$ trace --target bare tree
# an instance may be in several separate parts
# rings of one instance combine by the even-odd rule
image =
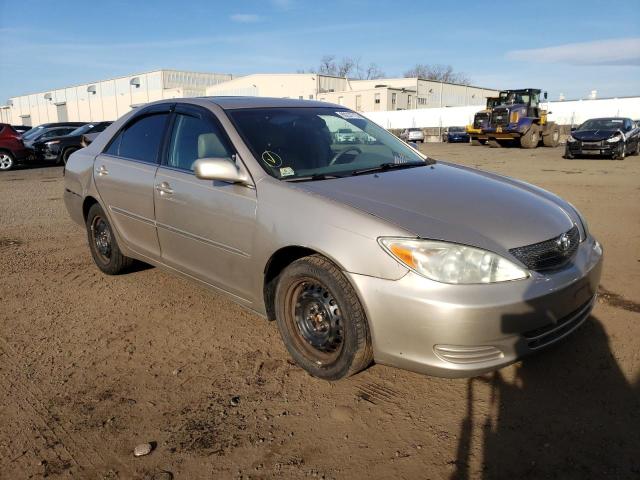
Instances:
[[[386,74],[380,70],[376,63],[370,63],[366,69],[364,75],[364,79],[374,79],[383,78]]]
[[[359,59],[355,59],[352,57],[343,57],[341,61],[337,65],[336,71],[336,75],[340,77],[347,77],[351,76],[354,72],[358,63]]]
[[[424,79],[451,83],[455,83],[467,85],[471,82],[468,76],[461,72],[455,72],[451,65],[433,64],[416,64],[415,66],[404,73],[404,77],[411,78],[416,77]]]
[[[335,55],[323,55],[320,61],[320,65],[318,69],[318,73],[322,74],[331,75],[336,75],[337,68],[335,61]]]

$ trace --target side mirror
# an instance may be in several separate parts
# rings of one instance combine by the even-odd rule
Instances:
[[[245,185],[250,185],[250,181],[248,175],[239,169],[235,162],[227,158],[204,158],[197,160],[194,164],[194,173],[197,178],[205,180],[216,180],[231,183],[237,183]]]

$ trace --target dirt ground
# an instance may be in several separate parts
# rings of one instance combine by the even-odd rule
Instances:
[[[143,268],[119,277],[103,276],[92,263],[83,229],[69,220],[62,201],[62,169],[58,167],[24,169],[0,174],[0,424],[0,478],[163,479],[253,478],[402,479],[531,478],[640,478],[640,156],[623,160],[562,160],[561,149],[526,150],[431,144],[423,147],[431,156],[517,177],[560,194],[581,209],[606,251],[600,299],[589,321],[564,342],[512,366],[478,378],[453,380],[427,377],[379,365],[341,382],[329,383],[312,378],[291,363],[275,326],[202,287],[153,268]],[[134,445],[153,441],[153,453],[137,458],[132,455]]]

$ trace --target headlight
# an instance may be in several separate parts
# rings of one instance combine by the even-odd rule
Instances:
[[[513,263],[491,252],[476,248],[447,242],[415,239],[382,237],[378,240],[381,246],[393,257],[401,263],[419,274],[435,281],[451,284],[483,284],[501,282],[527,278],[529,274],[524,270]]]
[[[608,139],[607,138],[607,142],[611,143],[615,143],[618,142],[622,140],[622,135],[619,134],[615,136]]]
[[[53,141],[49,141],[45,143],[46,146],[50,146],[55,145],[60,143],[60,141],[59,140],[55,140]]]
[[[576,139],[570,135],[569,135],[567,139],[567,142],[571,143],[576,142]]]

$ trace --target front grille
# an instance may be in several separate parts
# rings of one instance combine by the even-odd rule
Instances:
[[[442,359],[452,363],[465,364],[482,363],[501,359],[505,356],[501,350],[494,346],[468,346],[446,345],[434,345],[434,352]]]
[[[475,115],[474,122],[474,128],[479,129],[485,128],[488,125],[489,115],[488,113],[478,113]]]
[[[528,347],[533,350],[546,346],[562,338],[570,333],[582,323],[587,318],[590,313],[596,297],[594,296],[578,308],[555,323],[549,324],[524,333],[523,335],[527,342]]]
[[[493,110],[491,117],[491,126],[495,128],[496,127],[503,127],[509,125],[509,110],[506,108],[497,108]]]
[[[603,142],[582,142],[581,147],[585,150],[591,150],[591,149],[595,150],[599,150],[603,147]]]
[[[561,268],[569,262],[574,255],[580,243],[580,236],[578,228],[575,224],[573,228],[557,237],[538,243],[526,246],[511,249],[508,251],[530,269],[538,271]]]

